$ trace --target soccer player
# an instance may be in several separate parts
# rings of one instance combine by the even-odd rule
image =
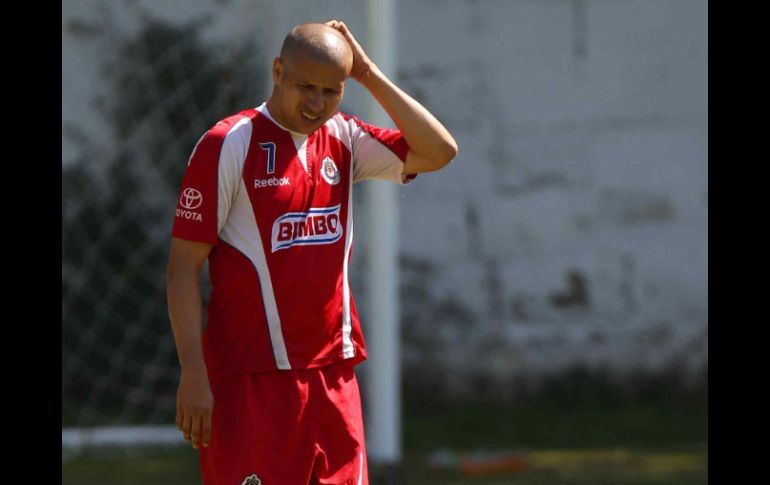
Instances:
[[[353,243],[352,183],[369,178],[407,183],[419,173],[438,170],[448,164],[458,152],[455,140],[435,117],[386,77],[371,60],[342,21],[298,25],[289,32],[272,67],[273,91],[266,103],[221,120],[201,137],[191,155],[182,184],[174,221],[167,273],[168,308],[181,369],[177,398],[176,426],[200,453],[202,477],[206,485],[306,484],[311,483],[368,484],[360,395],[353,366],[366,358],[366,349],[349,284],[348,269]],[[398,129],[375,127],[337,110],[350,76],[370,92],[393,120]],[[207,258],[212,289],[207,310],[207,328],[202,334],[200,271]]]

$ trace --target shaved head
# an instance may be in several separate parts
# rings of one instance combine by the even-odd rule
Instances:
[[[285,38],[280,53],[281,60],[290,62],[299,58],[307,58],[316,62],[332,64],[342,67],[349,73],[353,63],[353,54],[349,44],[341,32],[331,27],[321,23],[306,23],[294,27]]]
[[[279,57],[274,57],[272,70],[273,92],[267,103],[268,110],[280,125],[291,131],[304,134],[309,134],[316,130],[332,117],[343,97],[346,79],[350,76],[354,61],[353,51],[345,36],[333,27],[319,23],[308,23],[296,26],[290,31],[284,40]]]

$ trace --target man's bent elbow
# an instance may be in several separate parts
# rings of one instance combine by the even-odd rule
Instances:
[[[454,159],[458,152],[457,144],[453,140],[449,140],[441,143],[442,144],[432,147],[431,151],[420,154],[410,150],[405,161],[405,173],[422,173],[433,172],[442,169]]]
[[[443,145],[439,153],[435,156],[434,160],[436,160],[437,165],[436,169],[441,169],[447,165],[456,157],[458,152],[458,148],[457,144],[453,138]]]

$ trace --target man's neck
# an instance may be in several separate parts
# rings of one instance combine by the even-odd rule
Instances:
[[[277,122],[283,126],[287,125],[286,124],[282,117],[278,108],[277,102],[275,100],[272,94],[266,103],[266,107],[272,118]]]
[[[268,99],[265,106],[270,113],[274,120],[279,123],[284,124],[281,116],[278,111],[278,105],[272,95]]]
[[[288,127],[280,112],[278,104],[274,99],[274,95],[271,96],[266,103],[266,107],[268,112],[270,116],[281,128],[290,132],[294,137],[300,136],[305,137],[309,135],[294,131]]]

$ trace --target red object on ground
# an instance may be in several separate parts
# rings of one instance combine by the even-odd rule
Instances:
[[[502,454],[504,455],[480,456],[467,455],[459,457],[459,470],[461,474],[469,476],[475,476],[490,475],[505,472],[516,472],[524,470],[528,468],[529,464],[525,455],[521,454]]]

